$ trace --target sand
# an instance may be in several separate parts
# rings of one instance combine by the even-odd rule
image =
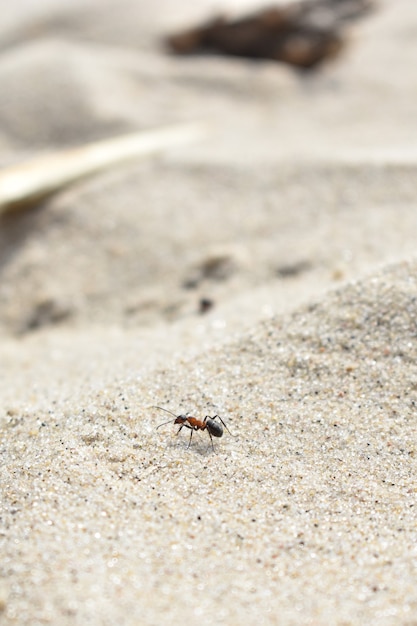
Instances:
[[[378,11],[352,29],[349,46],[340,58],[308,78],[279,65],[212,58],[177,59],[166,55],[159,38],[169,29],[210,13],[213,3],[161,2],[157,7],[145,2],[21,2],[6,7],[0,30],[0,163],[6,165],[52,150],[169,123],[202,120],[210,129],[206,141],[113,169],[61,192],[34,210],[0,218],[0,622],[6,624],[101,624],[411,625],[417,623],[416,403],[417,391],[416,128],[417,75],[411,59],[416,57],[417,10],[414,1],[380,2]],[[179,433],[167,415],[154,406],[199,417],[220,415],[230,430],[212,444],[207,432]]]

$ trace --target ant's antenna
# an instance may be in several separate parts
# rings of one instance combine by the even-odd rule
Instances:
[[[170,414],[176,418],[177,417],[175,414],[168,410],[158,406],[154,406],[154,408],[156,408],[160,410],[164,411]],[[157,429],[162,426],[167,424],[168,423],[172,423],[170,419],[168,422],[165,422],[159,425],[156,429]]]

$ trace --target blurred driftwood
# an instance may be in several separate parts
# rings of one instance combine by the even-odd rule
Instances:
[[[88,144],[83,146],[38,157],[30,161],[4,169],[0,173],[0,214],[9,211],[27,208],[36,204],[74,182],[125,161],[149,155],[178,145],[195,141],[202,138],[206,133],[202,124],[187,124],[136,133]]]
[[[347,23],[368,13],[373,5],[373,0],[304,0],[274,7],[266,8],[242,18],[231,19],[221,16],[203,25],[168,37],[166,41],[173,53],[184,54],[213,53],[257,59],[270,59],[284,62],[297,67],[309,69],[315,67],[326,59],[335,56],[342,48],[345,38],[344,28]]]

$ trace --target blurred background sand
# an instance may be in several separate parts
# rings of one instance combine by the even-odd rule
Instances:
[[[0,164],[5,167],[57,150],[165,125],[199,121],[208,129],[206,139],[110,169],[66,189],[32,209],[0,216],[0,544],[0,620],[7,624],[345,624],[417,624],[416,407],[417,398],[416,267],[415,263],[417,134],[417,5],[411,0],[377,2],[374,12],[348,29],[348,41],[340,56],[308,74],[271,61],[258,62],[215,56],[173,57],[162,44],[164,35],[210,17],[227,4],[179,0],[82,2],[3,2],[0,29]],[[196,433],[188,450],[188,434],[169,424],[155,432],[165,417],[154,405],[200,417],[220,414],[237,438],[225,433],[213,452],[206,432]],[[236,2],[226,6],[236,13],[247,7]]]

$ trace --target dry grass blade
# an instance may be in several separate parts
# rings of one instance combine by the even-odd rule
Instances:
[[[30,207],[74,182],[122,162],[152,154],[182,144],[202,139],[206,132],[203,124],[194,124],[180,125],[126,135],[39,157],[27,162],[0,171],[0,213]]]

